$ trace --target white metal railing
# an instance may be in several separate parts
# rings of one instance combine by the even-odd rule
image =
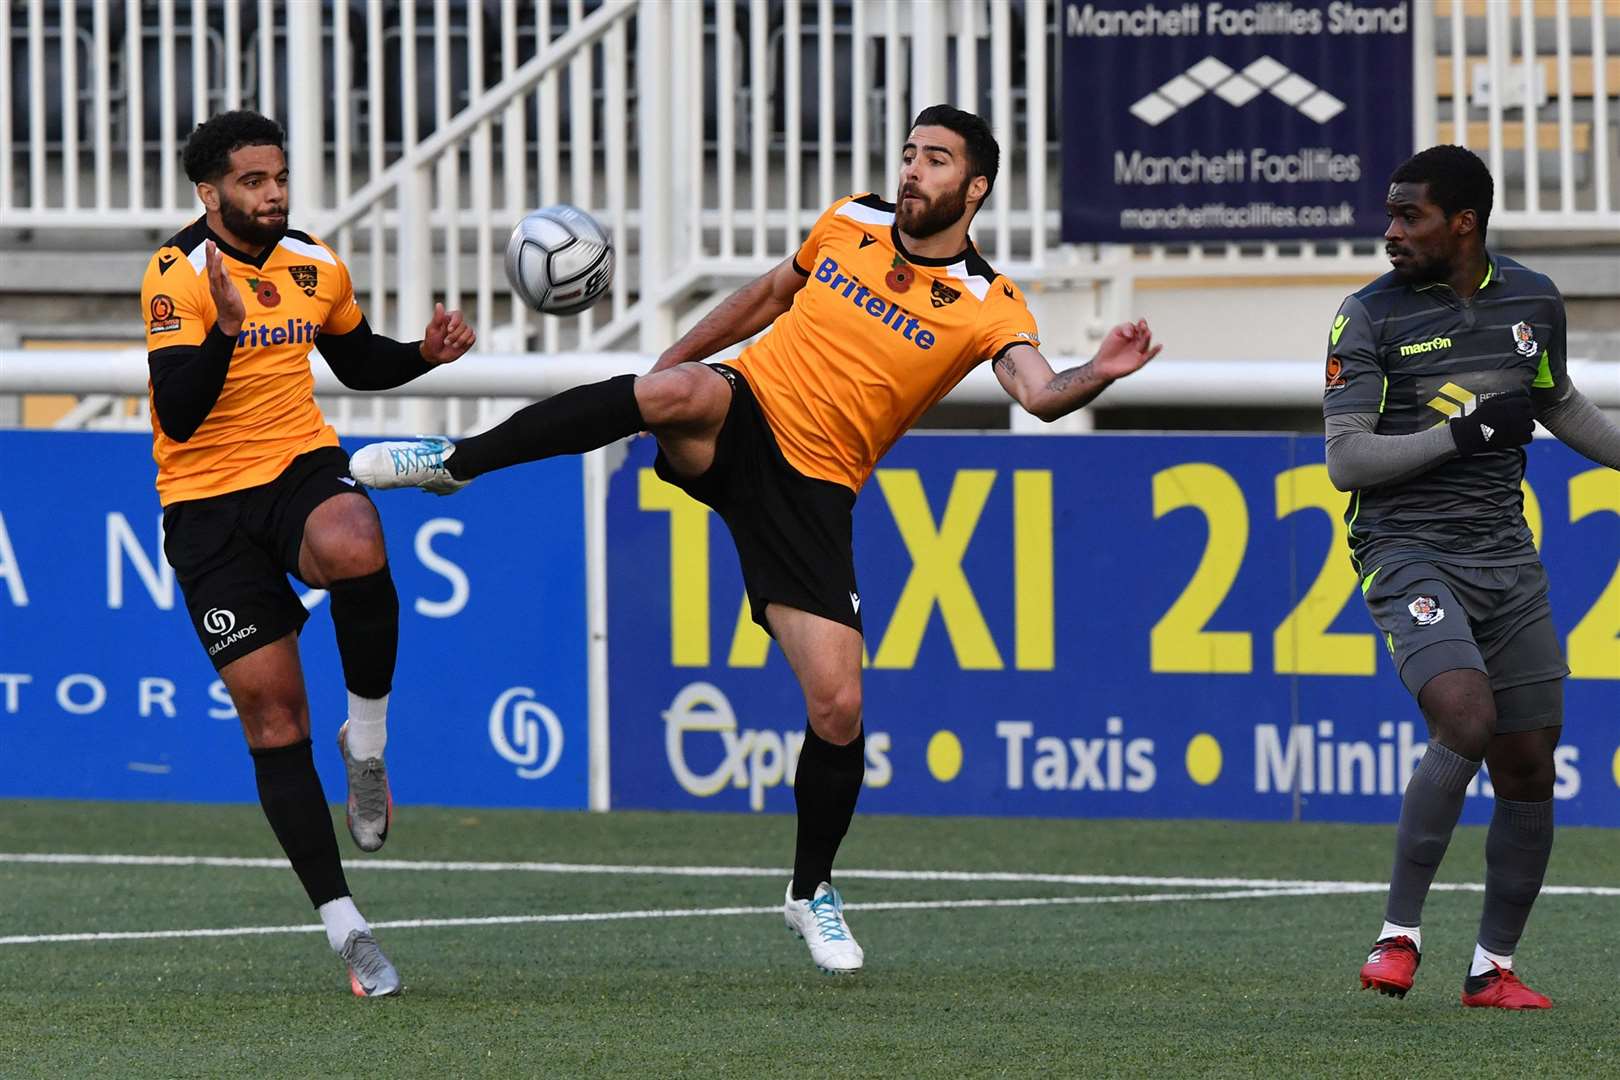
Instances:
[[[1268,360],[1252,361],[1160,360],[1113,386],[1089,408],[1176,407],[1195,401],[1206,407],[1315,409],[1321,402],[1319,364],[1306,361]],[[648,353],[560,353],[539,363],[529,354],[490,354],[468,357],[409,386],[381,393],[350,391],[322,364],[313,365],[317,394],[334,401],[396,401],[418,396],[489,399],[517,403],[543,398],[584,383],[649,369],[656,356]],[[146,396],[148,376],[144,349],[111,351],[62,351],[0,350],[0,395],[52,392],[117,397]],[[1575,358],[1567,364],[1571,380],[1599,407],[1620,409],[1620,362]],[[944,400],[956,405],[1005,405],[1016,409],[987,365],[980,365]],[[341,431],[360,434],[414,433],[406,417],[381,412],[347,420],[333,416]],[[150,426],[145,414],[119,418],[113,425],[142,431]],[[1058,369],[1084,362],[1084,357],[1051,357]],[[476,422],[450,429],[452,436],[485,426]],[[83,427],[84,414],[57,426]]]
[[[1460,144],[1483,148],[1501,195],[1502,208],[1493,212],[1492,227],[1557,231],[1611,230],[1620,226],[1614,207],[1609,152],[1610,59],[1607,45],[1610,21],[1620,17],[1620,5],[1602,0],[1441,0],[1437,13],[1447,30],[1449,46],[1436,66],[1434,91],[1449,104],[1449,118],[1438,123],[1438,135]],[[1484,21],[1485,54],[1469,51],[1469,25]]]
[[[290,121],[306,209],[327,210],[417,141],[423,122],[438,127],[480,97],[489,79],[507,77],[547,43],[602,6],[603,0],[503,1],[487,25],[484,4],[465,0],[367,1],[358,19],[351,4],[287,0],[8,0],[0,6],[0,69],[26,72],[24,99],[14,98],[13,80],[0,80],[0,211],[19,228],[165,226],[193,203],[176,163],[187,129],[201,115],[246,104]],[[1033,263],[1054,237],[1048,143],[1058,72],[1049,69],[1045,44],[1057,31],[1065,0],[648,0],[662,10],[663,54],[681,102],[715,101],[712,108],[676,110],[674,135],[703,122],[706,190],[690,204],[729,226],[707,248],[720,257],[767,248],[759,207],[784,210],[787,232],[845,188],[888,187],[910,106],[945,99],[988,110],[1009,151],[1010,178],[987,230],[986,251],[1006,261],[1028,250]],[[1620,17],[1615,0],[1414,0],[1420,140],[1436,134],[1485,149],[1497,173],[1522,147],[1553,143],[1546,153],[1525,155],[1503,223],[1528,224],[1541,213],[1588,214],[1541,222],[1558,227],[1603,227],[1614,202],[1608,163],[1609,22]],[[557,146],[561,77],[546,80],[530,103],[515,101],[505,124],[504,212],[590,184],[591,162]],[[625,95],[610,82],[625,66],[582,57],[566,71],[572,144],[592,128],[593,104]],[[1541,158],[1556,163],[1556,210],[1542,198]],[[533,149],[539,182],[528,186],[509,165]],[[672,167],[665,178],[687,188],[694,176]],[[333,137],[303,120],[325,112]],[[1585,157],[1592,176],[1576,190]],[[805,72],[815,72],[808,111]],[[322,78],[328,51],[334,86]],[[1014,241],[1034,221],[1044,226]]]
[[[509,326],[501,342],[555,350],[566,343],[603,344],[670,329],[677,312],[661,301],[626,321],[631,299],[653,281],[674,304],[700,280],[750,274],[791,252],[819,208],[847,190],[892,188],[905,126],[916,103],[952,98],[972,104],[993,95],[1004,142],[1004,171],[986,252],[1005,262],[1039,263],[1057,223],[1049,198],[1046,48],[1058,6],[1048,0],[709,0],[555,0],[500,3],[498,23],[466,0],[411,3],[320,4],[303,0],[95,0],[87,29],[74,4],[0,1],[0,69],[28,71],[27,98],[13,101],[10,79],[0,79],[0,225],[37,230],[171,229],[197,208],[177,165],[180,145],[198,117],[247,105],[286,122],[299,220],[332,231],[342,254],[371,253],[368,307],[374,322],[406,333],[406,325],[388,317],[438,284],[454,303],[465,292],[485,327],[497,305]],[[592,210],[615,230],[623,269],[603,328],[591,318],[530,328],[510,302],[491,249],[523,210],[562,199]],[[473,254],[470,282],[455,259],[431,259],[434,251]],[[989,81],[981,86],[978,52],[989,44]],[[944,86],[947,56],[959,56],[954,87]]]
[[[905,126],[915,106],[944,99],[987,113],[1003,144],[1003,174],[977,235],[988,257],[1014,276],[1091,289],[1099,327],[1126,305],[1137,277],[1293,271],[1331,276],[1382,269],[1368,250],[1347,243],[1196,246],[1189,250],[1057,244],[1055,131],[1061,76],[1047,60],[1067,0],[516,0],[317,3],[312,0],[0,0],[0,226],[40,231],[174,229],[197,209],[177,164],[180,145],[196,117],[246,105],[284,119],[291,139],[297,217],[367,269],[358,279],[373,324],[414,336],[434,292],[470,307],[486,350],[659,347],[709,293],[760,271],[791,252],[818,209],[845,190],[892,189]],[[1449,138],[1483,149],[1498,180],[1497,231],[1546,230],[1605,238],[1620,228],[1609,165],[1610,24],[1620,13],[1617,0],[1413,0],[1417,141]],[[620,267],[610,302],[578,319],[539,318],[511,302],[495,247],[527,207],[569,200],[597,214],[614,232]]]

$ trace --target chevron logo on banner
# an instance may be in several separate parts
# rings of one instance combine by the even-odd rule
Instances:
[[[1319,124],[1325,124],[1346,109],[1346,104],[1269,56],[1260,57],[1239,72],[1211,55],[1170,80],[1133,104],[1129,111],[1141,121],[1155,127],[1207,93],[1212,93],[1235,108],[1241,108],[1266,91]]]

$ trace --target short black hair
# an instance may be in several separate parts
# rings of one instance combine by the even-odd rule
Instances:
[[[188,178],[194,183],[215,182],[229,170],[231,153],[240,148],[250,146],[275,146],[285,151],[285,132],[279,123],[252,110],[235,110],[216,115],[196,127],[188,138],[182,153],[182,161]]]
[[[996,179],[999,168],[999,146],[988,123],[981,116],[944,104],[925,107],[913,121],[912,128],[923,126],[942,126],[961,136],[964,140],[970,177],[982,174],[987,180],[986,199]]]
[[[1494,185],[1488,168],[1478,155],[1463,146],[1445,144],[1431,147],[1415,154],[1398,167],[1390,177],[1390,183],[1423,183],[1427,185],[1429,200],[1439,206],[1448,219],[1465,208],[1475,210],[1481,236],[1485,235],[1493,203]]]

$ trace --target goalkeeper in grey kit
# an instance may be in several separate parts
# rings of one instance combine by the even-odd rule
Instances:
[[[1361,986],[1402,998],[1412,986],[1422,948],[1421,909],[1460,815],[1467,789],[1484,762],[1495,790],[1495,806],[1487,841],[1484,903],[1475,952],[1461,995],[1463,1006],[1532,1009],[1552,1005],[1515,974],[1514,954],[1544,878],[1553,842],[1554,751],[1562,731],[1565,660],[1549,611],[1546,577],[1523,515],[1524,450],[1537,419],[1570,447],[1603,465],[1620,469],[1620,430],[1573,387],[1566,370],[1566,317],[1561,296],[1550,279],[1484,246],[1494,186],[1481,159],[1462,147],[1437,145],[1412,157],[1393,173],[1385,205],[1391,221],[1384,240],[1393,270],[1343,301],[1330,332],[1324,401],[1328,469],[1336,488],[1352,493],[1347,515],[1352,554],[1365,600],[1403,682],[1425,715],[1430,743],[1404,794],[1384,923],[1361,974]]]

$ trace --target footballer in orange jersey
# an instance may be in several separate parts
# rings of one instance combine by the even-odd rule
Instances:
[[[348,692],[348,719],[337,734],[349,780],[348,827],[361,849],[376,850],[386,840],[392,809],[383,757],[387,711],[398,642],[398,604],[375,508],[349,473],[347,458],[314,400],[310,355],[315,346],[345,384],[358,390],[396,387],[467,352],[475,337],[459,313],[437,309],[421,341],[401,343],[372,332],[355,300],[348,269],[327,244],[288,227],[288,173],[282,127],[257,113],[238,110],[213,117],[190,134],[182,159],[207,213],[163,244],[150,260],[142,285],[158,495],[164,508],[165,555],[174,567],[196,631],[232,697],[253,758],[262,807],[360,996],[393,995],[401,983],[351,899],[310,743],[309,707],[296,642],[307,614],[286,575],[327,590]]]
[[[368,445],[350,460],[355,475],[374,488],[416,486],[447,494],[487,471],[563,453],[580,453],[644,430],[657,436],[657,473],[717,511],[733,533],[754,617],[779,643],[803,690],[809,721],[795,776],[797,835],[793,875],[783,904],[786,923],[807,942],[813,963],[828,973],[852,974],[865,963],[832,883],[832,863],[853,815],[865,772],[861,685],[862,633],[852,542],[852,508],[860,489],[888,447],[976,365],[990,360],[1001,385],[1027,411],[1049,421],[1077,409],[1158,354],[1145,321],[1113,327],[1091,362],[1056,374],[1040,352],[1038,330],[1018,288],[984,261],[968,238],[969,224],[995,183],[1000,151],[984,119],[942,104],[918,114],[906,143],[895,202],[868,193],[843,199],[824,211],[795,255],[725,300],[660,357],[652,372],[580,387],[528,407],[488,432],[451,444],[444,439]],[[702,360],[768,329],[729,364],[704,364]]]

